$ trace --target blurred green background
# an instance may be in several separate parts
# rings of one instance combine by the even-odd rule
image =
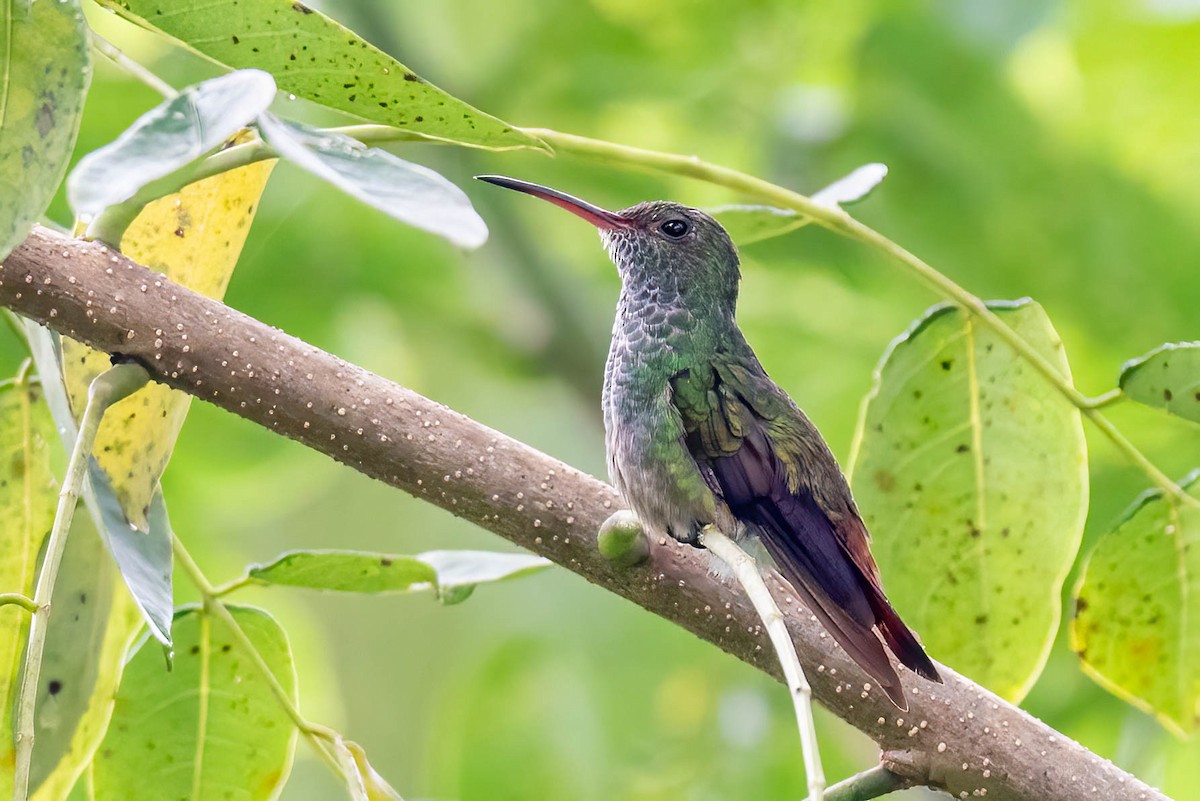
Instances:
[[[871,160],[887,163],[891,176],[856,213],[984,298],[1036,297],[1057,323],[1082,391],[1095,395],[1113,386],[1121,362],[1166,341],[1199,339],[1200,280],[1200,2],[1189,0],[886,2],[650,2],[639,0],[443,0],[437,3],[331,0],[316,5],[453,94],[508,120],[702,157],[808,192]],[[558,569],[526,580],[482,589],[464,605],[445,609],[423,597],[357,598],[277,590],[246,593],[282,619],[298,652],[304,710],[362,743],[381,772],[409,799],[607,798],[654,799],[801,798],[804,782],[788,698],[765,677],[658,619]],[[469,181],[474,172],[498,172],[550,184],[614,208],[660,196],[699,206],[745,201],[719,188],[531,153],[494,153],[412,144],[396,152],[439,170],[465,188],[493,231],[488,245],[470,254],[398,224],[285,165],[276,170],[227,298],[231,305],[600,476],[604,468],[598,389],[618,280],[589,227],[545,205]],[[433,548],[508,548],[500,539],[208,405],[195,403],[164,483],[174,525],[216,581],[296,547],[353,547],[409,553]],[[812,228],[746,249],[740,320],[766,367],[818,423],[841,459],[847,457],[860,402],[887,342],[936,299],[876,253]],[[1200,744],[1179,741],[1083,676],[1062,637],[1026,705],[1030,712],[1181,800],[1200,798]],[[99,64],[76,156],[107,142],[158,99],[145,86]],[[1121,406],[1111,416],[1171,474],[1181,475],[1200,461],[1200,429],[1152,411]],[[1085,550],[1145,486],[1145,481],[1089,429],[1094,487]],[[179,86],[216,73],[213,66],[89,7],[96,28]],[[826,713],[818,719],[828,775],[836,780],[874,762],[874,744]],[[339,797],[343,791],[302,742],[286,801]],[[5,369],[14,370],[20,354],[4,340]],[[69,223],[61,197],[51,214]]]

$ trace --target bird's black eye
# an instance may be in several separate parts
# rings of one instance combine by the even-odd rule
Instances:
[[[670,219],[660,224],[660,230],[670,238],[677,239],[681,238],[689,232],[691,227],[687,221],[680,219]]]

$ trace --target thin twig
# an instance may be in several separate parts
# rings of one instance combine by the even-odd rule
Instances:
[[[137,79],[167,99],[172,99],[178,95],[178,91],[150,70],[143,65],[129,57],[117,47],[95,31],[91,30],[91,44],[95,50],[121,69]]]
[[[744,550],[714,526],[706,526],[701,535],[701,544],[728,565],[733,571],[762,622],[776,652],[793,702],[800,738],[810,801],[824,801],[825,781],[814,724],[811,688],[804,674],[791,636],[780,611],[763,579],[758,565]]]
[[[135,364],[122,364],[113,367],[93,380],[60,493],[55,519],[47,541],[46,549],[33,600],[35,606],[30,623],[24,673],[15,718],[16,746],[13,801],[27,801],[35,733],[36,700],[53,592],[77,501],[85,485],[87,465],[101,420],[107,408],[145,384],[149,377],[145,369]]]
[[[870,801],[886,794],[912,786],[908,779],[890,771],[881,764],[869,769],[830,786],[825,793],[825,801]],[[811,798],[806,801],[815,801]]]
[[[213,598],[222,598],[231,593],[255,582],[248,574],[243,574],[242,576],[213,587],[211,593]]]

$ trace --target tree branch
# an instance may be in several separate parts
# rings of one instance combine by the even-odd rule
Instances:
[[[737,587],[709,575],[706,555],[673,541],[653,540],[647,561],[622,569],[600,554],[596,532],[618,504],[614,491],[605,484],[443,406],[163,278],[99,244],[74,240],[38,227],[0,268],[0,304],[104,351],[135,357],[162,383],[190,393],[320,451],[368,475],[405,490],[546,557],[690,631],[778,679],[778,667],[754,610]],[[889,760],[886,767],[919,783],[942,788],[958,797],[1030,801],[1164,801],[1165,796],[967,679],[943,667],[944,687],[904,674],[910,711],[900,714],[845,655],[776,577],[770,582],[819,701],[876,741],[885,752],[914,754],[912,776]]]

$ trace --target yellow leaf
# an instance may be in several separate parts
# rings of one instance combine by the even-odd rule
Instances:
[[[58,443],[53,421],[37,387],[20,379],[0,389],[0,555],[0,591],[32,596],[39,550],[52,525],[57,499],[57,487],[49,462],[50,444]],[[12,793],[14,746],[10,722],[14,708],[16,679],[20,674],[30,614],[26,609],[15,605],[0,606],[0,722],[0,798],[8,798]]]
[[[1099,539],[1087,559],[1075,590],[1075,611],[1070,630],[1071,648],[1079,655],[1084,671],[1109,691],[1138,708],[1154,714],[1163,725],[1177,735],[1188,736],[1200,728],[1200,599],[1195,591],[1200,562],[1200,511],[1152,491],[1140,497],[1119,524]],[[1180,482],[1189,494],[1200,499],[1200,470]]]
[[[178,283],[213,298],[222,298],[241,252],[274,161],[261,161],[200,181],[148,205],[127,229],[121,241],[121,250],[132,259]],[[152,383],[110,408],[101,423],[94,450],[98,462],[111,478],[117,496],[130,522],[142,530],[146,529],[146,510],[168,461],[189,406],[190,396]],[[110,366],[109,356],[63,337],[63,359],[65,380],[73,411],[79,416],[85,406],[89,383]]]

